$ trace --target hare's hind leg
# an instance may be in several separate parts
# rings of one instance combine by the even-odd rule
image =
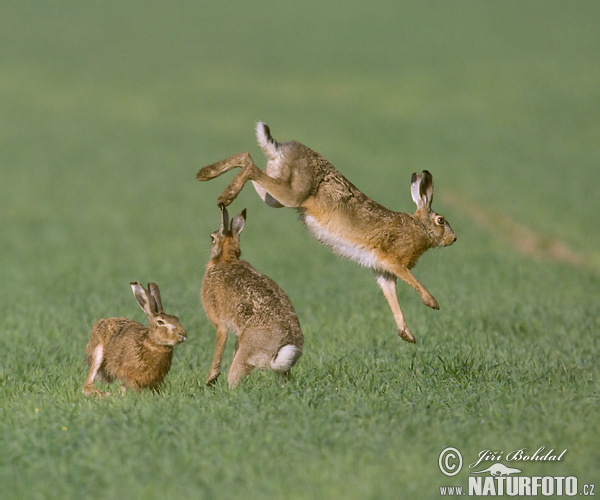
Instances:
[[[246,152],[244,152],[233,156],[204,167],[198,171],[196,178],[200,181],[208,181],[225,173],[234,168],[244,167],[246,165],[247,159],[250,155]]]
[[[218,199],[218,203],[228,205],[236,198],[245,183],[249,180],[253,182],[255,189],[261,198],[270,206],[276,208],[286,207],[295,208],[299,208],[309,195],[310,191],[310,186],[307,181],[299,180],[295,186],[290,179],[270,177],[252,163],[237,174],[231,183],[222,193]]]
[[[239,384],[240,379],[248,375],[254,368],[252,365],[248,364],[249,353],[244,347],[240,347],[235,354],[229,371],[228,382],[230,388],[234,388]]]
[[[205,167],[198,172],[196,178],[201,181],[206,181],[219,176],[234,168],[242,168],[242,171],[236,175],[232,181],[223,191],[217,199],[217,204],[228,206],[236,198],[243,187],[250,177],[249,170],[253,168],[259,171],[248,152],[238,154]]]
[[[102,397],[106,394],[94,388],[94,383],[104,359],[104,350],[102,345],[98,344],[92,352],[92,356],[89,358],[90,368],[88,375],[83,387],[82,392],[86,397],[92,394]],[[110,393],[106,393],[108,396]]]
[[[220,374],[221,370],[221,362],[227,339],[227,327],[223,324],[219,324],[217,327],[216,342],[211,370],[209,375],[206,381],[206,386],[210,385],[217,379]]]
[[[396,295],[396,278],[386,274],[377,275],[377,282],[381,289],[393,313],[397,326],[399,336],[404,340],[413,343],[417,343],[413,335],[410,331],[406,323]]]
[[[243,168],[217,198],[217,203],[227,206],[233,202],[248,180],[252,181],[258,194],[271,207],[299,207],[309,195],[311,187],[310,179],[299,176],[293,180],[291,175],[280,178],[273,178],[259,169],[253,161],[249,153],[242,153],[203,168],[197,174],[197,180],[208,180],[237,167]]]

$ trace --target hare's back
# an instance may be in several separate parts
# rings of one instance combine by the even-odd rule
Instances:
[[[208,272],[203,287],[203,297],[212,304],[220,314],[228,316],[229,323],[237,329],[260,328],[264,330],[299,328],[297,318],[290,300],[284,291],[270,278],[257,270],[247,262],[239,260],[226,266],[217,266]]]
[[[126,341],[139,340],[147,330],[145,326],[131,319],[120,317],[114,317],[112,318],[106,318],[98,320],[93,326],[90,342],[101,343],[105,346],[112,345],[113,347]]]

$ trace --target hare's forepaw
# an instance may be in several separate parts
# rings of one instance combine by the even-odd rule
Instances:
[[[422,297],[422,299],[423,303],[427,306],[438,311],[440,307],[439,304],[435,298],[431,295],[427,294]]]
[[[413,335],[407,327],[402,328],[398,329],[398,335],[404,340],[411,343],[416,343],[416,341]]]
[[[218,372],[211,372],[205,383],[206,386],[209,386],[213,384],[219,376],[221,374]]]
[[[94,388],[85,388],[81,391],[87,398],[91,395],[101,398],[106,396],[110,396],[110,392],[108,392],[104,393]]]

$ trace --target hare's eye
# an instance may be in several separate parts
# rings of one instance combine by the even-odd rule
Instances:
[[[165,324],[165,323],[162,319],[158,319],[160,320],[157,320],[157,324],[160,326],[164,326]]]
[[[436,219],[436,223],[439,225],[444,225],[445,223],[445,218],[442,216],[438,216]]]

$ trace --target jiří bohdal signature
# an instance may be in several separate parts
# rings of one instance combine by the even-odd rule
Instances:
[[[532,454],[527,453],[527,448],[523,448],[511,451],[505,455],[503,451],[493,451],[488,449],[480,451],[477,461],[469,465],[469,468],[474,468],[483,462],[493,461],[498,462],[501,460],[506,461],[536,461],[540,462],[545,461],[561,461],[568,450],[564,449],[559,455],[552,449],[546,452],[546,446],[541,446]]]

